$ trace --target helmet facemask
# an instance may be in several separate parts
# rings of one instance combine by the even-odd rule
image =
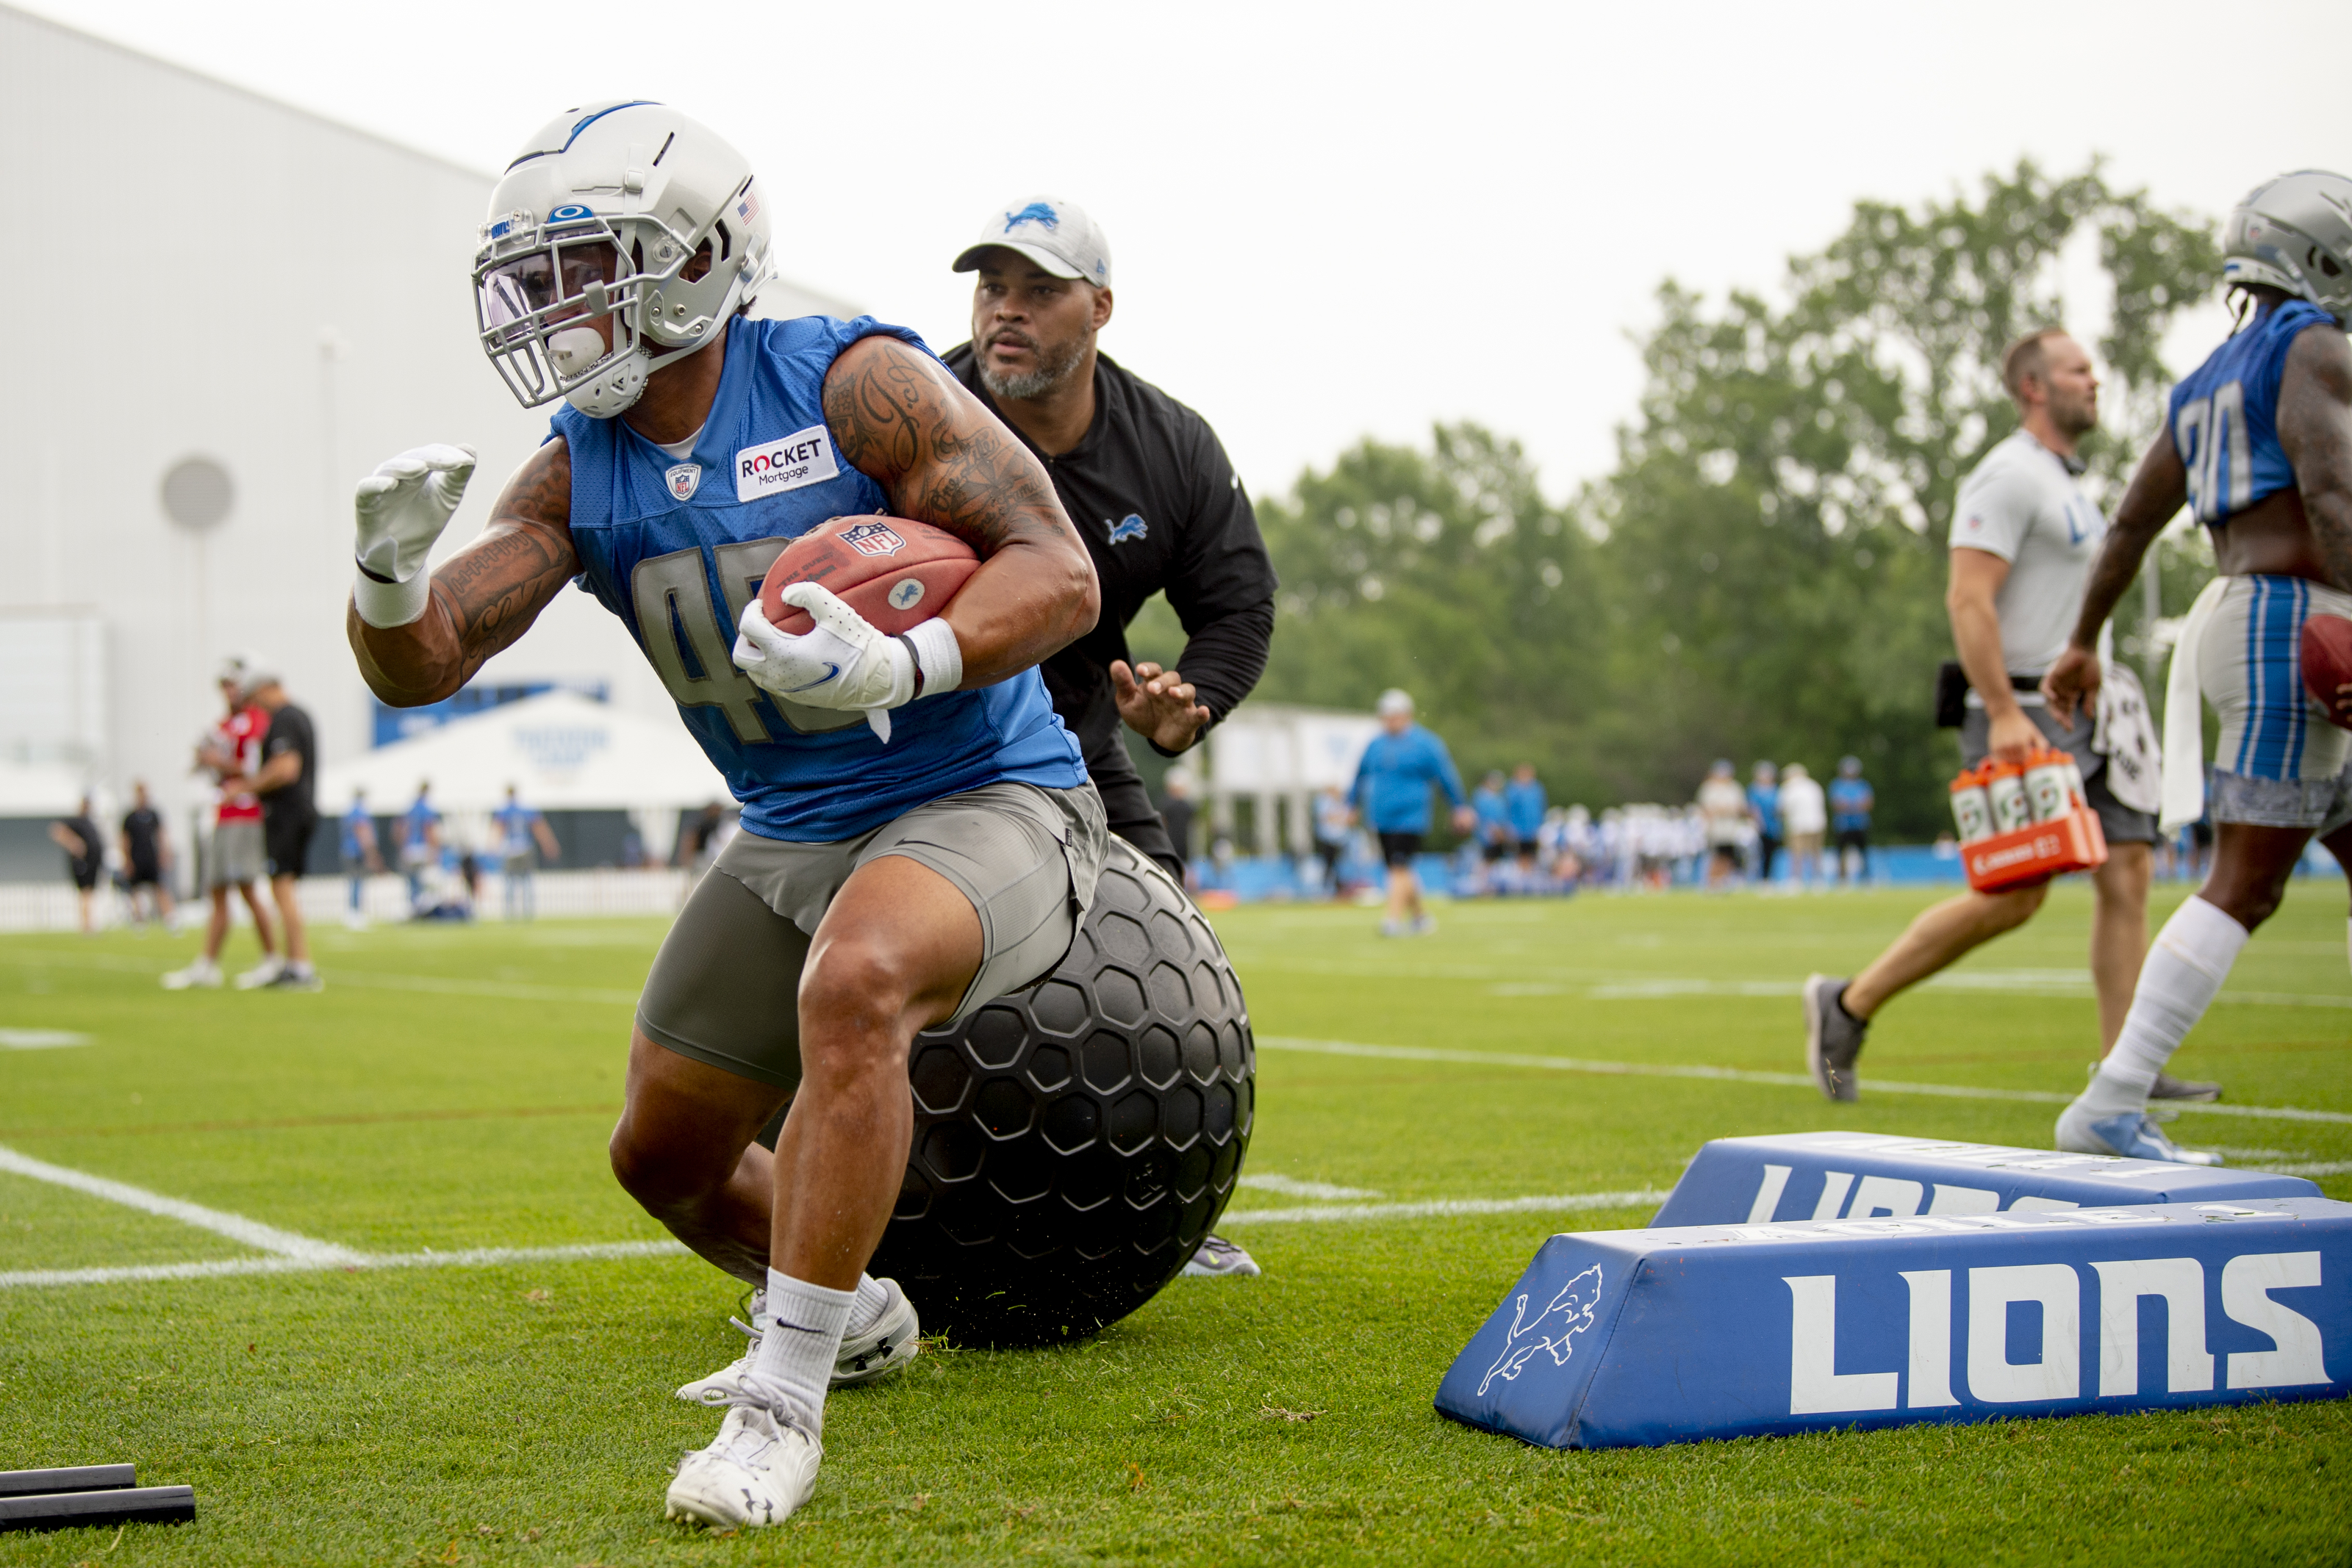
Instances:
[[[542,221],[529,212],[514,212],[485,225],[474,270],[479,334],[485,351],[522,405],[532,408],[562,395],[590,418],[614,418],[635,402],[648,376],[664,362],[707,345],[744,298],[747,286],[761,275],[761,257],[738,246],[727,225],[716,217],[699,232],[682,233],[648,214],[603,216],[577,203],[558,206]]]

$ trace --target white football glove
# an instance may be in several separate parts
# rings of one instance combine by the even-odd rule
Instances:
[[[809,613],[815,624],[806,633],[790,634],[776,630],[756,598],[745,606],[732,658],[755,684],[778,697],[812,707],[863,713],[875,734],[887,745],[891,734],[890,710],[923,695],[954,690],[961,682],[961,647],[950,626],[936,616],[898,637],[885,635],[828,590],[814,583],[795,583],[782,590],[781,600]]]
[[[458,506],[478,459],[469,446],[436,444],[409,450],[386,461],[358,483],[355,499],[358,572],[352,594],[361,619],[378,629],[404,625],[421,618],[430,599],[426,558]]]

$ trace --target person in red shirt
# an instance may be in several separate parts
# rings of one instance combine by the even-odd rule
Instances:
[[[262,744],[268,727],[268,712],[247,700],[241,660],[225,664],[217,681],[227,710],[222,721],[200,739],[196,752],[197,767],[210,771],[222,785],[215,810],[215,827],[204,862],[212,906],[203,953],[186,967],[163,976],[164,988],[218,988],[224,979],[217,961],[230,925],[229,892],[234,887],[250,911],[264,954],[261,964],[237,977],[241,989],[269,983],[281,968],[272,921],[256,886],[265,874],[261,804],[250,783],[261,768]]]

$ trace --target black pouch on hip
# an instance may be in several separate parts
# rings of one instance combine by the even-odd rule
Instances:
[[[1936,677],[1935,698],[1935,722],[1937,728],[1958,728],[1963,726],[1966,715],[1966,698],[1970,687],[1963,667],[1957,661],[1945,661],[1939,664]]]

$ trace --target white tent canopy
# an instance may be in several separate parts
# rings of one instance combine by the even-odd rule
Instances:
[[[0,762],[0,817],[60,817],[70,813],[89,790],[81,768],[61,762]]]
[[[652,811],[696,807],[730,798],[725,780],[680,724],[652,722],[569,692],[556,691],[502,706],[322,770],[317,797],[320,810],[337,814],[348,808],[354,789],[365,789],[372,811],[396,813],[413,798],[419,780],[430,781],[432,801],[443,812],[488,812],[503,804],[509,783],[527,805],[544,810],[631,809]]]

